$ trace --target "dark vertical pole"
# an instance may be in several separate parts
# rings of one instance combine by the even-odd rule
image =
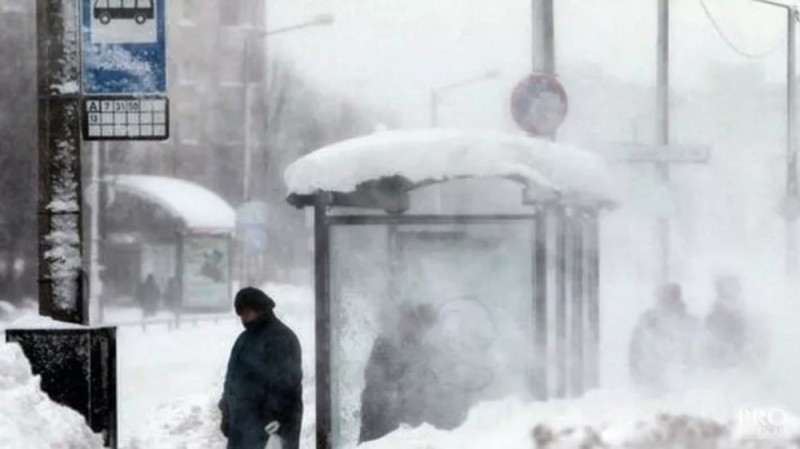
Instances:
[[[550,75],[555,75],[555,37],[554,14],[554,0],[531,0],[532,58],[532,68],[534,73],[542,73]]]
[[[599,274],[600,267],[599,252],[599,225],[597,212],[593,211],[588,215],[586,248],[587,270],[587,310],[588,320],[587,371],[587,388],[595,388],[599,386],[599,364],[600,356],[599,352],[600,334]]]
[[[669,101],[669,0],[658,0],[657,74],[657,121],[656,125],[658,144],[666,147],[669,143],[669,130],[670,126]],[[660,253],[659,260],[661,282],[667,282],[670,277],[670,224],[667,218],[660,218],[658,224],[658,233]],[[668,183],[670,175],[668,162],[658,163],[658,172],[663,182]]]
[[[82,277],[82,205],[80,137],[80,94],[77,88],[80,84],[79,0],[37,0],[37,31],[38,53],[37,58],[39,186],[38,208],[39,258],[39,313],[61,321],[88,324],[88,313]]]
[[[585,276],[587,263],[584,251],[585,237],[583,216],[578,214],[572,218],[569,226],[572,244],[572,268],[571,278],[572,282],[571,313],[571,329],[572,333],[571,340],[572,347],[571,351],[571,392],[573,396],[582,396],[585,390],[585,336],[584,329],[586,321],[585,303],[587,302],[587,296],[584,291]]]
[[[185,236],[183,232],[179,232],[177,236],[178,241],[177,250],[177,276],[179,288],[179,303],[176,308],[176,327],[180,327],[180,319],[185,303],[185,277],[184,275],[186,270],[185,255]]]
[[[787,125],[787,176],[786,185],[787,205],[795,208],[798,201],[798,185],[796,135],[795,131],[796,121],[796,41],[796,27],[798,10],[791,6],[787,11]],[[786,220],[787,272],[789,276],[791,286],[795,286],[797,282],[798,263],[797,256],[798,251],[797,222],[797,212],[787,209],[785,218]]]
[[[556,244],[556,292],[555,314],[556,318],[556,339],[555,343],[556,365],[556,379],[555,394],[557,398],[565,398],[567,393],[567,318],[566,314],[567,298],[567,232],[568,216],[563,206],[559,206],[553,210],[556,214],[555,220]]]
[[[399,277],[400,256],[398,236],[398,226],[395,222],[388,225],[388,255],[389,273],[388,288],[389,300],[391,304],[397,304],[398,296],[398,285],[397,280]]]
[[[533,73],[539,73],[554,76],[556,75],[555,44],[554,0],[531,0],[532,54],[532,63]],[[555,130],[552,135],[548,135],[544,137],[552,139],[556,139]]]
[[[555,36],[554,13],[554,0],[542,0],[542,5],[544,45],[544,70],[546,74],[555,75]]]
[[[547,302],[547,233],[547,215],[545,207],[539,207],[534,222],[534,244],[533,257],[534,275],[533,279],[534,305],[534,348],[535,354],[534,369],[534,377],[532,383],[534,398],[545,401],[548,397],[548,338],[547,317],[548,313]]]
[[[330,285],[330,253],[329,224],[326,219],[327,198],[325,193],[319,191],[315,197],[314,215],[315,255],[315,280],[316,316],[315,323],[316,345],[316,383],[317,449],[332,449],[331,433],[332,423],[331,395],[331,322]]]

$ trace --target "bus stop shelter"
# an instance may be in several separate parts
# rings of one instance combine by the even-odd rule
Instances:
[[[436,416],[457,417],[438,425],[437,418],[418,418],[438,427],[458,425],[469,407],[481,401],[513,396],[541,400],[581,395],[598,383],[599,297],[599,213],[611,205],[613,183],[602,160],[589,152],[554,142],[504,134],[437,130],[384,132],[341,142],[318,150],[294,162],[284,173],[291,205],[313,210],[315,261],[317,420],[317,447],[321,449],[347,447],[362,440],[368,420],[365,399],[377,342],[399,332],[404,311],[421,307],[434,312],[423,338],[433,348],[424,370],[449,408]]]
[[[223,311],[231,309],[233,242],[237,215],[230,204],[213,191],[190,181],[170,177],[146,175],[115,175],[103,179],[114,204],[121,203],[118,210],[113,209],[107,225],[108,238],[104,241],[101,253],[107,267],[124,271],[117,273],[106,273],[105,278],[112,282],[123,282],[127,280],[141,281],[148,274],[153,274],[162,292],[168,293],[170,281],[178,283],[172,289],[177,298],[164,298],[171,306],[184,311]],[[134,197],[152,206],[156,217],[146,217],[137,209],[131,209],[122,196]],[[166,219],[157,219],[166,214]]]

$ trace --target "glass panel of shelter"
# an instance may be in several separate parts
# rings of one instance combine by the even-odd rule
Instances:
[[[482,400],[498,399],[510,395],[527,396],[532,353],[519,352],[520,344],[530,344],[532,332],[532,271],[530,222],[526,220],[475,224],[424,224],[334,226],[331,233],[332,301],[332,410],[334,447],[343,447],[357,442],[368,423],[362,420],[362,405],[370,406],[365,380],[370,371],[386,369],[374,355],[379,340],[393,345],[397,359],[390,362],[391,366],[419,374],[395,379],[398,384],[412,384],[402,392],[416,399],[400,398],[406,413],[421,419],[428,414],[428,420],[441,427],[453,427],[462,423],[470,406]],[[408,404],[424,397],[438,397],[436,410],[432,410],[433,404]],[[426,320],[425,310],[433,312],[432,319],[420,328],[418,320]],[[427,394],[414,394],[416,388],[423,386]],[[403,341],[404,336],[414,341]]]
[[[436,312],[436,322],[426,334],[436,361],[448,366],[447,376],[440,376],[434,362],[425,369],[446,396],[460,401],[439,401],[452,406],[438,414],[451,414],[451,425],[463,418],[457,412],[481,400],[496,399],[506,395],[543,398],[581,395],[586,387],[596,385],[597,323],[597,212],[565,208],[557,204],[535,208],[522,205],[519,184],[508,181],[492,195],[499,201],[480,211],[467,199],[476,189],[484,195],[488,184],[465,179],[448,198],[458,205],[448,211],[455,214],[496,213],[515,214],[537,212],[537,218],[446,224],[440,221],[416,223],[401,218],[396,224],[331,225],[331,353],[332,447],[337,448],[357,443],[363,427],[361,406],[373,347],[381,336],[397,330],[410,305],[429,304]],[[431,198],[431,186],[413,191],[409,214],[426,214],[444,210]],[[536,330],[536,297],[544,295],[545,318],[543,329]],[[375,210],[334,208],[333,214],[376,215]],[[541,229],[541,251],[536,251],[538,225]],[[542,263],[542,283],[537,280],[537,263]],[[484,359],[476,360],[474,355],[480,347]],[[536,350],[536,341],[545,346],[540,354]],[[528,343],[530,351],[519,351]]]

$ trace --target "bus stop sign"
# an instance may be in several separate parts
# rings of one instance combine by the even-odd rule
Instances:
[[[82,53],[83,135],[85,140],[166,140],[169,134],[169,104],[166,95],[166,45],[165,0],[82,0]]]

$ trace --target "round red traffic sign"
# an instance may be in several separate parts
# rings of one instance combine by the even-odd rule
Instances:
[[[540,136],[549,136],[554,135],[559,126],[564,122],[568,108],[568,98],[562,85],[553,76],[532,74],[528,76],[517,85],[512,94],[511,103],[511,111],[514,119],[520,127],[531,135]]]

